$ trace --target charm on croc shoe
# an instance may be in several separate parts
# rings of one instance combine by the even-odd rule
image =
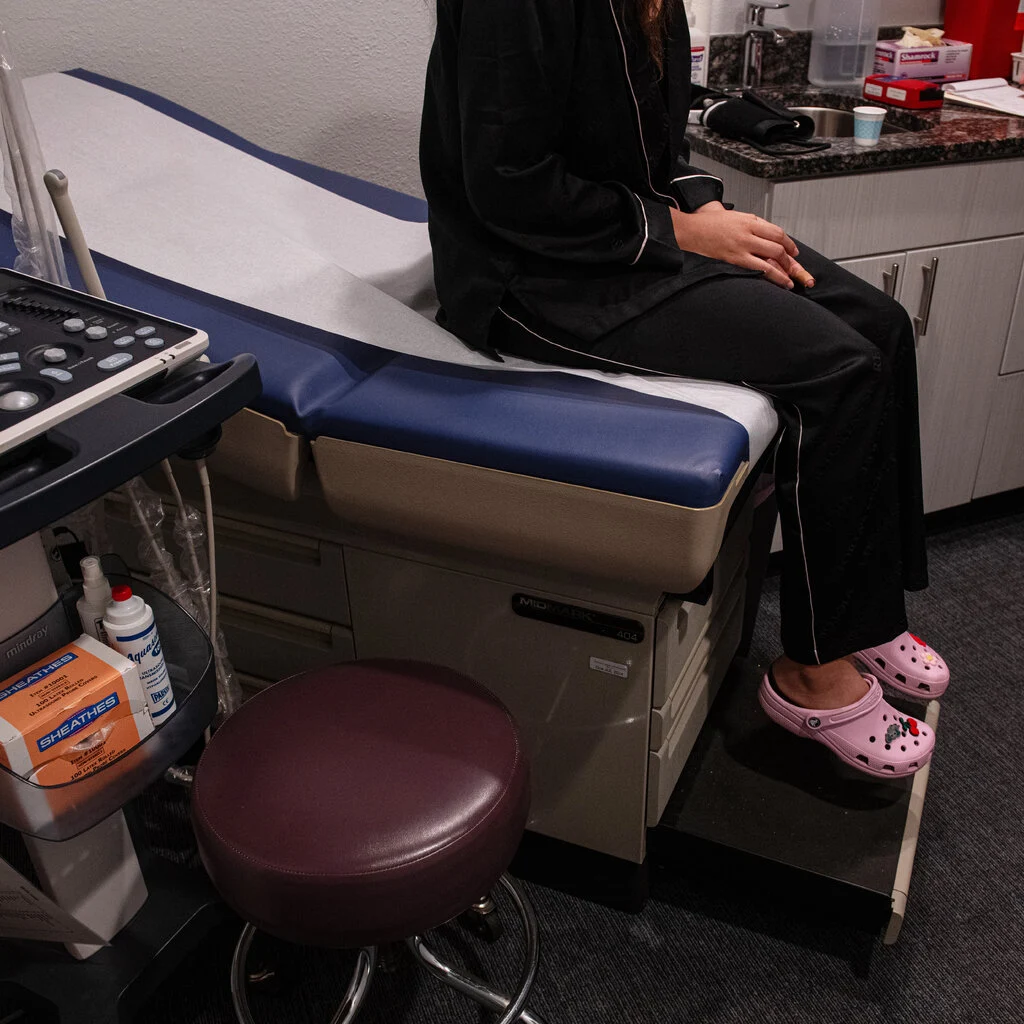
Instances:
[[[909,734],[915,737],[919,735],[918,725],[916,719],[899,717],[898,724],[890,725],[886,733],[886,742],[891,743],[898,739],[905,737]]]

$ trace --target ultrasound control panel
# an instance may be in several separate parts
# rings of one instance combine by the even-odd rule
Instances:
[[[198,357],[208,346],[208,336],[203,332],[11,271],[0,269],[0,456],[106,398]]]

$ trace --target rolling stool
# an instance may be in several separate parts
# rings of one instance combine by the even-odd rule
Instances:
[[[197,767],[192,793],[193,820],[203,863],[225,902],[247,921],[234,953],[231,982],[235,1011],[242,1024],[254,1024],[246,992],[246,957],[257,929],[296,944],[359,949],[355,973],[331,1024],[351,1024],[363,1004],[377,964],[377,946],[404,940],[418,962],[434,975],[502,1016],[499,1024],[544,1024],[524,1008],[536,975],[540,952],[535,912],[518,884],[504,874],[525,829],[529,799],[528,769],[514,723],[504,706],[482,686],[451,670],[416,662],[379,660],[344,664],[302,673],[261,692],[233,715],[214,736]],[[509,895],[522,919],[527,951],[518,991],[511,999],[438,960],[422,934],[477,906],[498,882]]]

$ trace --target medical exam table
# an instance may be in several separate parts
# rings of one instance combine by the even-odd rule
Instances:
[[[254,352],[265,384],[262,398],[228,424],[215,464],[223,622],[236,668],[255,687],[317,664],[357,657],[397,656],[437,661],[478,679],[504,699],[524,729],[534,770],[531,830],[637,864],[645,858],[647,829],[658,822],[738,644],[744,621],[755,479],[768,458],[778,424],[768,400],[746,389],[677,379],[559,370],[515,359],[499,364],[469,350],[435,324],[425,204],[416,199],[265,151],[158,96],[82,71],[28,79],[26,90],[47,163],[64,170],[110,298],[208,331],[213,360]],[[139,565],[124,506],[111,496],[112,539],[132,565]],[[0,257],[9,266],[15,255],[6,218]]]

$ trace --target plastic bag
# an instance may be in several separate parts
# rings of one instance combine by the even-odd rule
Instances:
[[[184,503],[178,508],[174,525],[174,538],[181,552],[181,571],[188,581],[191,595],[199,607],[198,621],[211,637],[215,654],[218,684],[219,711],[222,716],[230,715],[242,705],[242,693],[227,653],[226,640],[218,625],[215,638],[212,634],[209,609],[211,587],[205,519],[194,506]]]
[[[198,622],[209,636],[210,630],[209,602],[210,584],[204,520],[194,508],[184,503],[179,509],[174,526],[175,539],[182,552],[180,569],[164,543],[162,526],[166,515],[161,498],[138,476],[124,486],[130,501],[132,522],[143,532],[138,551],[140,559],[150,576],[152,584],[162,590]],[[217,677],[219,714],[224,718],[241,706],[241,690],[228,657],[224,635],[218,626],[216,637],[211,637]]]

